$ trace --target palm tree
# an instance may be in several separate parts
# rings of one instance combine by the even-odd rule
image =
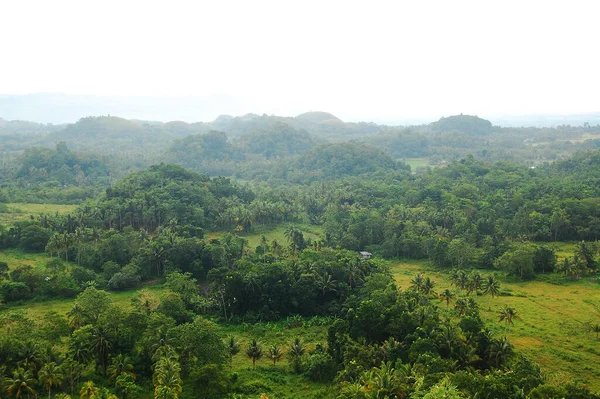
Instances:
[[[51,362],[44,365],[40,370],[38,374],[39,379],[42,384],[48,391],[48,395],[49,399],[51,398],[51,391],[53,387],[59,386],[62,382],[64,377],[61,369],[55,362]]]
[[[13,377],[4,379],[6,392],[10,395],[13,395],[17,398],[21,398],[23,394],[26,394],[28,398],[30,394],[37,394],[33,388],[36,382],[31,371],[20,367],[13,371]]]
[[[424,279],[422,274],[419,273],[415,275],[415,277],[410,281],[411,285],[411,289],[417,292],[422,292]]]
[[[593,331],[596,335],[596,339],[600,338],[599,337],[600,331],[600,324],[595,324],[591,327],[592,333]]]
[[[153,381],[155,386],[155,398],[166,399],[177,398],[179,393],[182,391],[182,381],[180,377],[181,366],[176,359],[166,358],[162,358],[156,363],[153,377]]]
[[[399,352],[402,348],[402,343],[401,343],[393,337],[391,337],[381,345],[381,350],[384,361],[393,361],[392,357],[397,356]]]
[[[466,314],[469,310],[467,302],[464,298],[460,298],[455,301],[455,308],[454,308],[457,312],[459,317],[460,317]]]
[[[454,299],[455,295],[449,289],[445,289],[438,297],[440,301],[446,301],[447,307],[448,308],[449,307],[449,303]]]
[[[107,369],[109,376],[109,380],[115,379],[122,374],[131,374],[135,379],[135,374],[133,373],[134,367],[129,357],[122,355],[124,354],[120,354],[112,359],[111,364]]]
[[[93,382],[94,381],[88,381],[86,382],[85,382],[80,390],[80,399],[92,399],[98,396],[98,389]]]
[[[81,378],[82,370],[83,367],[74,359],[69,357],[61,364],[61,368],[63,372],[64,378],[65,383],[70,387],[71,396],[74,395],[74,386],[79,383],[79,379]]]
[[[363,270],[360,259],[356,259],[352,261],[348,267],[347,273],[347,281],[349,286],[354,287],[362,283],[364,279],[364,275]]]
[[[480,273],[476,272],[472,272],[469,276],[468,281],[468,294],[469,294],[474,291],[476,295],[476,297],[479,293],[479,289],[481,288],[483,281],[483,277]]]
[[[506,325],[508,332],[508,326],[514,324],[514,320],[519,319],[519,317],[516,310],[515,309],[511,307],[505,306],[499,313],[499,319],[498,323],[504,321]]]
[[[423,283],[422,289],[422,293],[427,296],[434,295],[435,293],[436,292],[432,289],[435,287],[435,282],[431,280],[429,276],[428,276],[424,278]]]
[[[261,358],[262,358],[263,354],[261,345],[258,343],[256,339],[253,339],[253,340],[246,350],[247,357],[248,356],[252,361],[253,369],[255,366],[255,362]]]
[[[280,360],[283,356],[283,352],[279,346],[279,345],[275,344],[270,347],[267,353],[267,357],[272,360],[274,365],[276,365],[276,362]]]
[[[500,284],[496,277],[491,275],[490,275],[485,278],[483,285],[483,294],[486,295],[491,295],[492,297],[499,296],[500,294]]]
[[[296,337],[293,342],[292,342],[288,351],[288,356],[295,371],[298,374],[301,370],[301,359],[304,354],[306,349],[300,338]]]
[[[87,240],[87,229],[79,227],[77,227],[73,235],[73,241],[76,245],[77,247],[76,262],[79,266],[80,262],[81,248],[83,244],[83,242]]]
[[[240,352],[241,349],[236,339],[232,336],[228,339],[227,346],[230,357],[230,368],[232,368],[232,364],[233,356]]]
[[[492,341],[490,347],[489,352],[489,356],[491,360],[493,360],[497,367],[503,364],[512,356],[513,352],[513,347],[506,337],[502,337],[501,339],[496,339]]]
[[[390,362],[382,362],[380,367],[374,367],[369,374],[366,382],[367,390],[375,393],[375,397],[380,398],[403,397],[405,392],[402,392],[405,390],[406,376],[403,372],[397,372]]]
[[[263,234],[260,239],[260,244],[262,248],[263,256],[263,264],[266,264],[267,245],[267,240],[265,235]]]
[[[315,277],[317,284],[321,291],[323,295],[325,295],[329,292],[336,292],[337,282],[329,273],[325,272],[322,276],[316,275]]]
[[[106,376],[107,372],[108,362],[109,353],[112,346],[111,342],[108,339],[109,335],[109,331],[107,329],[100,327],[93,327],[92,333],[91,350],[96,353],[97,359],[97,363],[101,366],[103,371],[103,375]]]
[[[74,303],[71,309],[67,315],[69,320],[69,324],[73,329],[77,329],[81,327],[86,324],[86,318],[84,314],[83,309],[76,303]]]

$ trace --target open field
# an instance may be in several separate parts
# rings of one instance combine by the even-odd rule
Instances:
[[[16,268],[20,266],[35,266],[39,264],[44,264],[52,259],[45,253],[34,253],[26,252],[22,250],[18,249],[6,249],[4,250],[0,250],[0,262],[5,262],[8,264],[9,270]]]
[[[285,235],[286,227],[279,226],[272,228],[257,228],[252,231],[253,232],[238,234],[248,240],[248,247],[253,250],[260,245],[260,239],[262,235],[265,235],[269,243],[275,239],[282,245],[286,245],[288,241]],[[292,225],[293,226],[299,229],[303,234],[305,239],[310,239],[314,240],[323,238],[323,232],[321,228],[317,226],[297,224]],[[213,232],[206,235],[211,238],[220,236],[223,232]]]
[[[413,172],[419,167],[424,167],[431,166],[428,158],[407,158],[403,159],[399,159],[399,161],[401,161],[410,166]]]
[[[560,285],[553,284],[543,281],[517,282],[502,279],[502,290],[505,295],[496,298],[477,296],[482,317],[493,333],[497,335],[506,334],[517,349],[525,353],[539,363],[550,381],[558,384],[573,380],[578,380],[588,385],[596,391],[600,391],[600,342],[595,335],[586,329],[584,323],[591,321],[600,324],[600,284],[590,283],[588,278],[575,282],[568,281]],[[392,271],[401,288],[406,290],[410,285],[410,281],[417,272],[431,277],[436,283],[436,288],[438,292],[446,288],[456,291],[449,283],[449,275],[429,267],[426,262],[408,261],[393,263]],[[498,312],[506,305],[516,309],[520,317],[508,331],[504,324],[498,323]],[[484,275],[493,271],[479,271]]]
[[[0,213],[0,225],[10,226],[17,221],[26,219],[33,215],[34,216],[42,214],[65,214],[74,211],[78,205],[41,204],[15,203],[10,203],[6,204],[8,208],[8,212],[4,213]]]

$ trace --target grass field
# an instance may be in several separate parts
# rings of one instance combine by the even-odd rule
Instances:
[[[419,167],[424,167],[431,166],[428,158],[407,158],[405,159],[400,159],[398,160],[402,161],[411,167],[411,169],[413,172]]]
[[[8,212],[4,213],[0,213],[0,225],[10,226],[17,221],[26,219],[33,215],[34,216],[42,214],[63,214],[71,212],[76,209],[77,205],[40,204],[14,203],[6,204],[8,208]]]
[[[263,234],[269,242],[276,239],[280,245],[286,245],[288,241],[285,235],[286,227],[280,226],[272,228],[257,228],[252,231],[253,232],[240,234],[240,236],[248,240],[248,247],[253,250],[260,245],[260,239]],[[302,224],[300,225],[292,225],[302,231],[305,239],[309,238],[313,240],[323,238],[323,231],[320,227]],[[207,235],[212,238],[220,236],[222,232],[212,232]]]
[[[51,259],[47,254],[43,253],[29,253],[19,249],[7,249],[3,250],[0,250],[0,261],[8,263],[9,270],[13,269],[20,266],[33,266],[37,265],[41,263],[45,263]]]
[[[476,300],[480,303],[481,315],[492,332],[498,335],[506,334],[517,349],[525,353],[538,362],[551,382],[559,384],[573,380],[578,380],[588,385],[596,391],[600,391],[600,342],[593,333],[586,331],[583,323],[590,321],[600,324],[600,286],[585,279],[575,282],[568,282],[558,285],[543,281],[515,282],[502,279],[502,290],[505,295],[495,298],[479,296]],[[410,280],[419,272],[429,276],[436,282],[436,289],[439,293],[447,287],[456,292],[455,288],[450,285],[447,274],[428,267],[426,262],[409,261],[393,263],[392,269],[399,286],[403,289],[410,287]],[[520,317],[508,331],[503,324],[498,323],[498,312],[506,305],[516,309]],[[488,274],[488,270],[481,273]]]

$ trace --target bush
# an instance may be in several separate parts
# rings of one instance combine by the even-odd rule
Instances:
[[[0,294],[5,302],[9,302],[27,299],[32,295],[29,288],[25,283],[21,282],[14,282],[10,281],[8,282],[4,282],[0,284]]]
[[[107,284],[107,288],[110,290],[122,290],[137,287],[140,283],[140,277],[136,275],[122,272],[117,272],[119,273],[114,274]]]
[[[331,356],[326,353],[317,352],[313,354],[307,359],[305,367],[306,369],[306,376],[313,381],[321,382],[332,381],[337,371],[336,365]]]

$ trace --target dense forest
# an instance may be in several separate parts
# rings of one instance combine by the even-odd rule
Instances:
[[[495,316],[503,326],[500,332],[485,321],[480,300],[513,295],[502,286],[504,281],[526,284],[535,279],[562,284],[598,280],[600,245],[600,127],[503,128],[475,116],[457,114],[426,125],[392,127],[366,123],[345,123],[329,113],[312,112],[289,118],[264,115],[222,116],[210,123],[132,121],[110,116],[88,117],[66,127],[0,120],[0,214],[8,214],[13,203],[74,204],[67,213],[42,213],[0,223],[0,254],[38,255],[45,261],[14,264],[0,260],[0,397],[161,398],[338,398],[342,399],[425,398],[599,398],[588,381],[574,379],[563,384],[549,379],[540,366],[511,343],[510,332],[519,318],[518,309],[506,305]],[[410,277],[410,286],[399,287],[390,263],[400,258],[424,263],[451,280],[452,288],[440,289],[432,276],[420,272]],[[306,392],[291,394],[273,386],[309,384]],[[554,242],[571,242],[570,254],[558,254]],[[249,342],[225,331],[252,331]],[[319,335],[321,342],[303,340],[307,330]],[[598,335],[600,324],[589,322],[589,331]],[[31,311],[41,304],[50,304],[44,313]],[[279,229],[281,236],[268,238],[269,232]],[[233,367],[245,357],[246,368]],[[273,367],[259,367],[262,358]],[[114,298],[127,298],[124,306]],[[52,310],[65,304],[67,311]]]

